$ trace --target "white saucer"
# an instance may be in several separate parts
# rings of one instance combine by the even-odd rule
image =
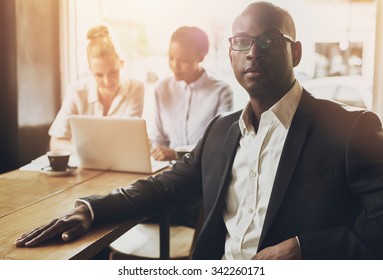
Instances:
[[[46,167],[42,168],[40,172],[41,172],[50,176],[66,176],[71,174],[75,172],[77,168],[76,166],[68,166],[66,170],[62,171],[53,171],[49,165],[48,167]]]

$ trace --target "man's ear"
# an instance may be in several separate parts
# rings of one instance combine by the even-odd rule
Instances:
[[[233,49],[232,51],[231,47],[229,47],[229,56],[231,64],[232,62],[232,53]]]
[[[204,60],[206,55],[207,55],[207,52],[202,52],[204,53],[199,54],[198,58],[198,62],[200,63]]]
[[[302,46],[300,41],[296,41],[296,42],[291,43],[292,47],[292,53],[293,63],[293,67],[296,67],[300,63],[302,55]]]

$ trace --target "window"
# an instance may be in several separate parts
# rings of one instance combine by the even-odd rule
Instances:
[[[170,74],[167,59],[167,50],[170,37],[175,29],[183,25],[195,25],[205,30],[209,36],[211,50],[202,65],[218,79],[223,79],[231,85],[234,91],[235,109],[243,108],[248,100],[248,96],[237,82],[232,72],[228,55],[228,43],[227,38],[231,36],[231,27],[233,20],[252,0],[229,0],[225,1],[213,0],[97,0],[67,0],[64,9],[64,28],[63,45],[66,46],[63,52],[65,75],[63,80],[65,84],[87,74],[86,45],[86,32],[91,26],[105,22],[113,28],[127,57],[127,71],[130,76],[146,82],[147,97],[144,114],[149,118],[148,113],[152,105],[151,94],[156,78],[161,79]],[[372,84],[374,73],[376,6],[374,1],[323,1],[301,0],[284,1],[280,0],[273,2],[288,9],[294,18],[297,29],[297,39],[303,43],[303,58],[296,70],[297,78],[301,81],[331,74],[344,75],[357,74]],[[347,71],[322,71],[320,63],[326,61],[322,58],[335,49],[338,51],[342,60],[340,65],[347,65]],[[333,53],[332,58],[340,57]]]

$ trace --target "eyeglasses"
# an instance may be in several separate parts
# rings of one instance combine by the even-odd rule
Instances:
[[[283,39],[288,41],[292,43],[295,42],[292,37],[289,36],[281,33],[273,33],[269,34],[264,34],[256,37],[246,36],[245,35],[230,37],[229,40],[231,49],[237,51],[245,51],[250,49],[255,41],[257,42],[258,46],[262,49],[270,49],[280,45]]]

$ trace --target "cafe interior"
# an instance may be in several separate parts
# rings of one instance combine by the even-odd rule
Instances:
[[[58,216],[71,207],[76,198],[95,193],[106,194],[119,185],[126,185],[148,175],[138,173],[120,172],[115,173],[98,170],[77,169],[71,176],[57,177],[19,169],[50,151],[48,131],[62,104],[68,84],[87,74],[87,66],[84,37],[86,29],[98,22],[105,22],[114,27],[128,58],[128,73],[145,84],[145,97],[144,114],[149,130],[152,123],[152,91],[156,82],[169,75],[167,60],[167,44],[172,31],[179,25],[199,25],[207,31],[213,47],[210,51],[204,66],[229,83],[234,92],[234,109],[242,109],[247,99],[231,72],[227,51],[227,39],[230,35],[231,22],[236,14],[252,1],[244,0],[208,1],[169,1],[165,0],[151,1],[152,9],[147,0],[100,0],[0,0],[0,104],[0,177],[2,201],[0,212],[0,246],[1,250],[0,259],[88,259],[100,257],[108,249],[108,258],[123,259],[128,256],[115,250],[111,255],[109,244],[140,221],[127,222],[94,229],[86,238],[73,242],[64,250],[57,240],[36,250],[17,249],[12,245],[16,235],[47,221],[52,216]],[[305,47],[302,63],[296,70],[297,78],[309,87],[314,79],[322,80],[325,84],[328,77],[347,77],[352,80],[362,78],[369,90],[363,107],[374,111],[383,121],[383,0],[294,0],[290,1],[271,1],[286,7],[297,19],[296,26]],[[146,246],[150,254],[158,254],[147,258],[189,258],[199,225],[199,215],[195,226],[191,229],[171,229],[167,211],[161,214],[160,226],[154,229],[146,229],[154,241]],[[194,5],[205,3],[212,6],[217,2],[222,3],[222,17],[205,12],[193,17]],[[26,221],[27,216],[39,213],[46,208],[47,215]],[[163,9],[167,19],[158,25],[158,9]],[[20,198],[16,193],[22,193],[27,184],[35,190]],[[133,255],[138,256],[140,252],[135,248]],[[323,12],[329,19],[323,22]],[[339,62],[331,68],[329,64]],[[11,222],[13,227],[6,230]],[[169,9],[173,13],[166,14]]]

